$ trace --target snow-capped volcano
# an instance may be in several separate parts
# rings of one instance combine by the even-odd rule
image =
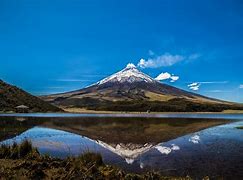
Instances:
[[[231,109],[231,104],[230,103],[210,98],[193,93],[162,83],[143,73],[132,64],[128,64],[125,68],[118,72],[94,84],[82,89],[70,92],[41,97],[45,100],[55,104],[55,105],[67,108],[84,108],[96,110],[123,111],[195,111],[213,111],[218,110]]]
[[[143,82],[151,83],[155,81],[154,79],[145,74],[138,70],[134,64],[129,63],[124,69],[102,80],[97,83],[99,85],[109,82],[115,83],[114,82],[122,83],[126,82],[131,83],[136,82],[140,82],[145,81]]]

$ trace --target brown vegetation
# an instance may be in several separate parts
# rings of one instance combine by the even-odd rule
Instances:
[[[146,173],[141,175],[137,174],[133,174],[127,173],[116,167],[110,166],[104,164],[102,158],[99,154],[87,153],[75,158],[71,157],[63,160],[59,159],[52,158],[48,156],[41,156],[36,149],[32,147],[31,143],[25,141],[19,145],[15,144],[11,146],[3,145],[0,148],[0,179],[130,179],[138,180],[141,179],[155,179],[167,180],[171,179],[190,180],[191,178],[187,177],[183,178],[169,177],[164,177],[157,173],[153,172]]]

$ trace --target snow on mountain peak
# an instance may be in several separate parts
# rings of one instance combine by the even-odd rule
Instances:
[[[130,63],[124,69],[102,80],[97,83],[99,85],[109,82],[113,82],[123,83],[128,82],[126,83],[140,82],[145,81],[143,82],[151,83],[155,81],[154,79],[138,70],[134,64]]]
[[[128,63],[126,67],[127,68],[136,68],[136,66],[132,63]]]

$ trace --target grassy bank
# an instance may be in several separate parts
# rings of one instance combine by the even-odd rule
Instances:
[[[192,178],[187,177],[183,178],[171,177],[164,177],[159,174],[154,172],[150,172],[142,175],[136,174],[131,174],[127,173],[116,167],[110,166],[104,164],[102,158],[99,154],[89,153],[84,154],[77,157],[71,157],[63,160],[59,159],[52,158],[48,156],[41,156],[37,150],[38,149],[33,148],[30,142],[25,141],[18,145],[15,142],[12,146],[4,145],[0,145],[0,179],[173,179],[188,180]]]
[[[163,114],[243,114],[243,110],[225,110],[221,112],[216,112],[218,111],[212,112],[214,111],[208,112],[203,111],[199,112],[168,112],[151,112],[135,111],[111,111],[97,110],[93,110],[82,108],[74,108],[60,107],[65,111],[63,112],[70,113],[74,113],[87,114],[85,113],[92,114],[143,114],[147,115],[152,114],[150,115]]]
[[[227,110],[223,111],[223,113],[228,114],[243,114],[243,110]]]
[[[148,112],[146,111],[155,112],[221,112],[225,110],[243,110],[242,104],[231,103],[225,102],[216,103],[208,102],[192,101],[185,98],[177,98],[171,99],[167,101],[151,101],[143,99],[136,100],[114,101],[92,98],[91,97],[77,98],[71,97],[61,101],[53,102],[64,107],[69,107],[84,108],[89,110],[102,111],[110,111],[141,112]]]

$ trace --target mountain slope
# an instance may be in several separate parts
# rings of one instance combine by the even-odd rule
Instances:
[[[64,93],[41,97],[45,100],[60,106],[67,107],[76,107],[97,110],[134,111],[148,111],[146,110],[155,111],[221,111],[225,109],[235,109],[235,104],[211,98],[206,97],[179,89],[172,86],[167,85],[155,80],[154,79],[138,70],[133,64],[128,64],[126,68],[86,88],[80,90]]]
[[[35,112],[49,112],[61,111],[61,109],[49,103],[44,101],[37,97],[33,96],[30,94],[14,86],[8,84],[1,80],[0,81],[0,111],[6,112],[7,111],[15,111],[17,106],[23,105],[28,106],[30,111]]]

